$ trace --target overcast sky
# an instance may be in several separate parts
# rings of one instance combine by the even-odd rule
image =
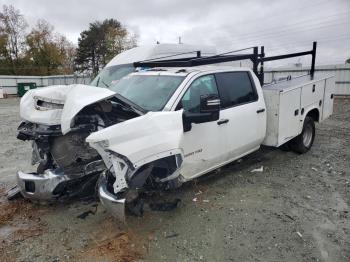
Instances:
[[[350,55],[350,0],[240,0],[174,0],[170,1],[162,0],[98,0],[0,0],[4,4],[11,4],[22,12],[30,25],[34,25],[38,19],[45,19],[54,26],[56,31],[68,37],[72,42],[76,43],[81,31],[88,28],[88,24],[96,20],[102,20],[108,18],[114,18],[120,21],[131,31],[139,36],[139,45],[153,44],[157,41],[164,43],[177,43],[180,35],[183,43],[215,45],[219,51],[233,50],[256,45],[264,45],[267,55],[299,50],[303,51],[311,48],[313,40],[318,40],[317,64],[326,64],[343,63]],[[302,58],[299,62],[308,63],[308,58]],[[295,63],[298,59],[292,59],[287,63]]]

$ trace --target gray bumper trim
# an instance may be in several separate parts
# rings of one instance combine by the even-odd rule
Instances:
[[[53,195],[54,189],[61,183],[65,181],[70,180],[63,172],[55,172],[52,170],[46,170],[44,174],[30,173],[25,173],[21,171],[17,171],[17,184],[19,187],[22,195],[26,198],[42,200],[49,200],[54,199],[58,196]],[[28,183],[30,183],[30,190],[28,187]],[[31,186],[34,184],[34,187]],[[27,187],[26,185],[27,182]]]
[[[17,184],[19,188],[21,193],[25,198],[41,200],[52,200],[56,199],[61,195],[55,195],[53,194],[58,185],[65,182],[81,178],[87,175],[103,172],[101,171],[105,169],[104,161],[100,160],[95,161],[91,162],[84,167],[84,172],[75,174],[65,174],[62,169],[57,169],[53,170],[49,169],[45,170],[43,174],[33,173],[27,173],[20,171],[17,172]]]
[[[99,196],[100,200],[103,205],[112,215],[114,217],[123,222],[125,222],[125,199],[117,199],[117,197],[108,192],[106,186],[106,181],[104,177],[102,175],[99,185],[99,190],[98,188]]]

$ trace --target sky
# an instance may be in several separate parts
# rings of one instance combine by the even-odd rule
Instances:
[[[316,63],[320,65],[325,64],[343,64],[350,56],[350,0],[238,0],[146,0],[58,0],[0,0],[0,4],[12,5],[21,11],[30,26],[34,26],[38,19],[45,19],[55,27],[55,31],[64,35],[77,45],[80,32],[88,28],[90,22],[112,18],[119,20],[128,30],[138,36],[138,45],[154,44],[158,41],[162,43],[178,43],[181,36],[181,43],[213,45],[220,52],[239,49],[247,47],[265,45],[266,55],[273,55],[310,50],[312,46],[312,41],[318,41],[318,46]],[[306,65],[311,61],[307,57],[291,59],[285,62],[289,64],[300,62]]]

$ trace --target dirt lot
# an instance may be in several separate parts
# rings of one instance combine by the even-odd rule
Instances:
[[[38,205],[25,200],[8,202],[4,196],[5,189],[13,183],[15,171],[19,169],[30,170],[30,144],[16,140],[16,128],[20,120],[18,114],[19,99],[0,100],[0,180],[1,184],[0,199],[0,261],[181,261],[350,261],[350,100],[336,99],[334,115],[328,120],[317,126],[317,136],[312,150],[304,155],[272,149],[264,148],[239,162],[234,163],[193,183],[189,183],[176,192],[167,193],[165,197],[182,199],[179,208],[169,212],[146,211],[143,218],[130,218],[127,225],[123,225],[113,220],[97,202],[78,202],[50,205]],[[254,169],[264,166],[263,172],[250,172]],[[84,219],[77,217],[83,213],[88,215]]]

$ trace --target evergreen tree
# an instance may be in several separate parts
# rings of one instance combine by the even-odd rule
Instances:
[[[96,21],[90,24],[88,30],[82,31],[78,40],[78,45],[75,63],[77,70],[83,72],[90,72],[95,75],[116,55],[126,50],[136,46],[136,36],[130,36],[126,28],[118,21],[114,19],[107,19],[102,22]]]

